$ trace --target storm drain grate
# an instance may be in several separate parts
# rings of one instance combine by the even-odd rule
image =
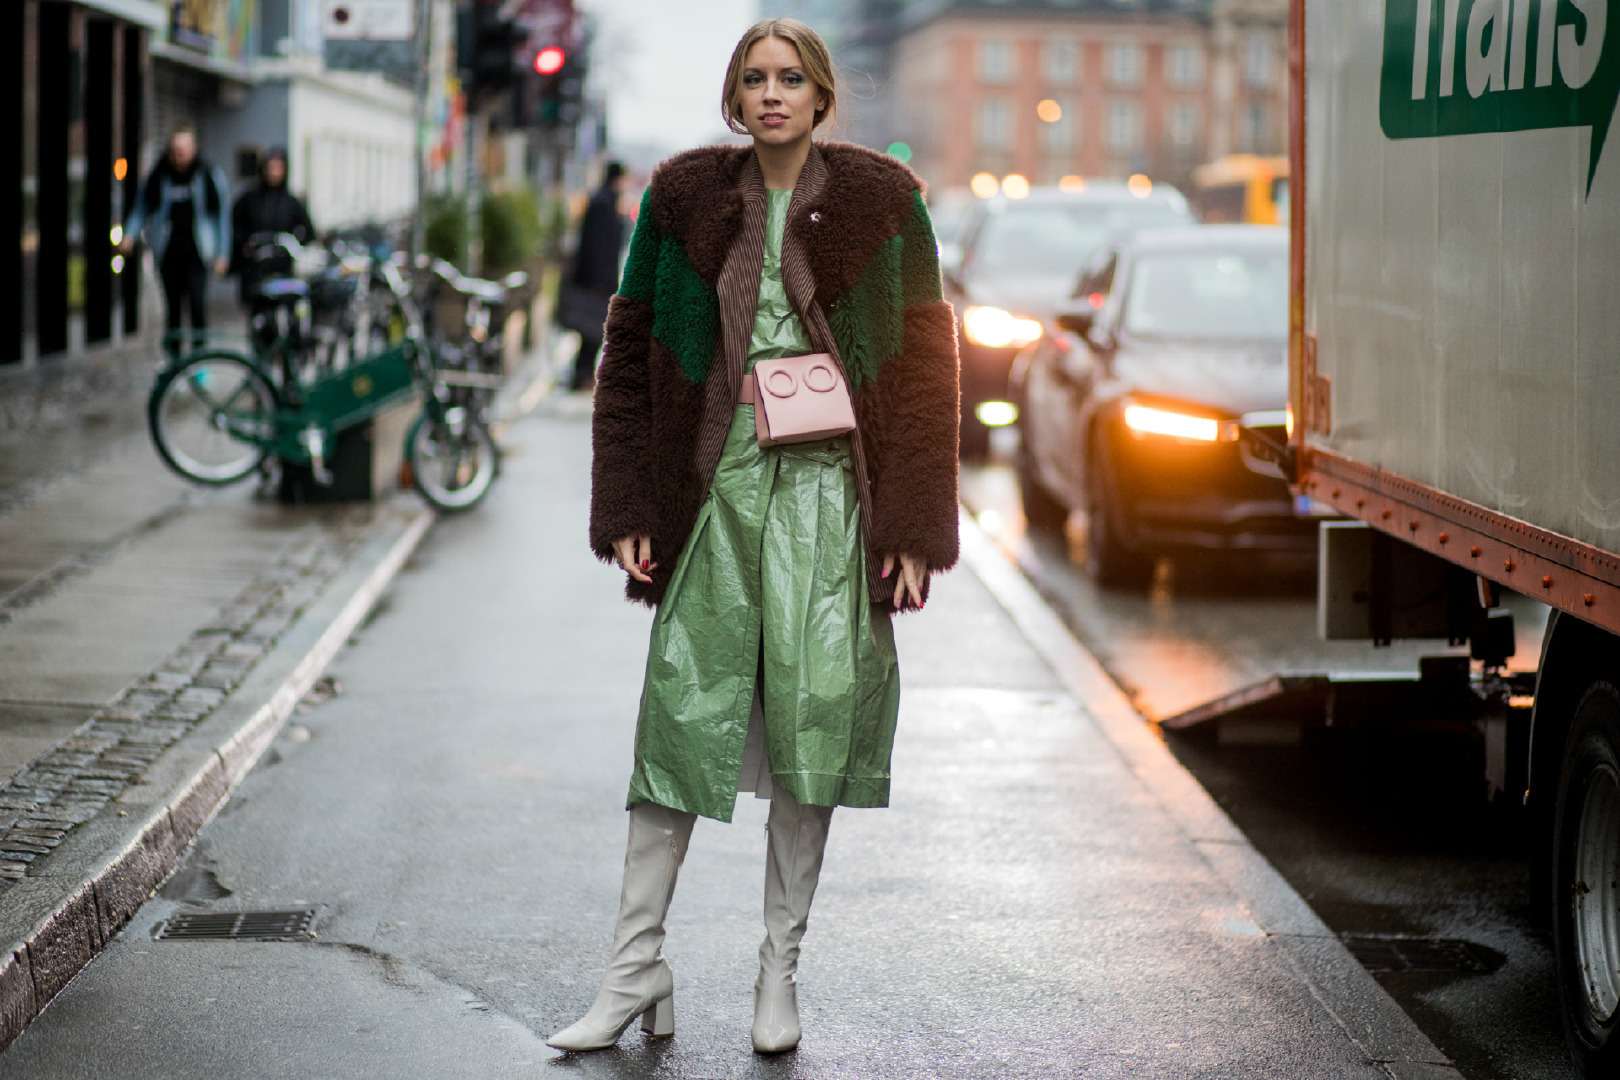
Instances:
[[[158,924],[153,937],[161,940],[237,940],[262,941],[307,939],[313,936],[316,908],[275,911],[180,913]]]
[[[1357,961],[1370,973],[1419,972],[1486,973],[1497,970],[1506,959],[1502,955],[1484,946],[1458,939],[1346,934],[1340,938]]]

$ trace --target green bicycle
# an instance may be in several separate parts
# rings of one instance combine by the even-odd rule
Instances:
[[[307,324],[307,293],[296,278],[266,282],[273,308],[286,310],[267,346],[247,347],[204,342],[189,351],[177,353],[158,375],[148,399],[148,422],[156,449],[170,469],[197,483],[228,486],[255,473],[274,455],[286,462],[309,466],[317,483],[332,484],[328,461],[339,433],[364,423],[382,411],[420,395],[424,407],[407,432],[405,452],[418,491],[431,505],[444,512],[468,511],[485,497],[499,472],[499,452],[481,411],[469,404],[490,377],[442,368],[432,342],[425,336],[410,289],[391,258],[373,259],[372,280],[392,298],[394,313],[388,320],[380,351],[335,370],[321,369],[302,377],[285,361],[308,353],[297,327]]]

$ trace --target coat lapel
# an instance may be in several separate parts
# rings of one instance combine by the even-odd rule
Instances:
[[[799,176],[789,208],[783,240],[781,263],[786,292],[817,350],[837,355],[825,314],[815,302],[815,281],[803,240],[803,230],[819,228],[821,216],[819,208],[828,177],[825,159],[818,147],[812,142],[809,154]]]
[[[817,351],[831,354],[844,376],[846,386],[850,385],[848,374],[839,355],[826,313],[816,301],[816,285],[803,237],[805,231],[818,229],[822,226],[820,206],[829,178],[825,158],[813,142],[790,203],[784,235],[781,260],[785,289]],[[870,595],[887,600],[893,596],[893,584],[881,577],[879,562],[881,554],[872,549],[869,525],[872,515],[869,469],[862,432],[858,428],[850,437],[865,554],[864,571]]]
[[[704,413],[694,462],[706,489],[720,458],[738,396],[746,362],[762,269],[767,197],[758,160],[750,153],[739,175],[737,190],[742,199],[741,228],[729,246],[716,286],[721,316],[721,342],[705,382]]]

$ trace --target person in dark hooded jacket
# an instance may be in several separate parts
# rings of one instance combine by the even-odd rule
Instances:
[[[624,220],[618,209],[618,201],[624,188],[625,168],[620,162],[612,161],[606,165],[601,185],[589,200],[581,225],[577,246],[569,276],[569,284],[607,298],[618,288],[620,263],[624,239]],[[591,385],[603,342],[603,332],[596,328],[594,333],[584,330],[571,377],[571,390],[581,390]]]
[[[308,243],[316,233],[305,204],[287,188],[288,158],[286,150],[276,146],[265,153],[260,163],[258,184],[236,200],[232,215],[232,232],[237,241],[232,257],[232,271],[239,274],[243,301],[247,302],[255,294],[260,276],[251,257],[254,245],[264,240],[265,234],[290,233],[302,243]]]

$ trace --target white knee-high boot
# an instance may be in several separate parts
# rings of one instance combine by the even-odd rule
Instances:
[[[645,802],[631,809],[619,914],[607,968],[595,1003],[581,1020],[548,1039],[549,1046],[577,1052],[612,1047],[636,1016],[641,1014],[644,1032],[657,1036],[673,1035],[673,974],[660,952],[665,936],[664,922],[697,815]]]
[[[800,804],[780,786],[776,786],[767,823],[767,854],[764,897],[764,917],[767,933],[759,951],[760,971],[755,988],[755,1015],[752,1031],[753,1048],[760,1053],[778,1053],[796,1048],[801,1036],[795,977],[801,941],[807,927],[809,911],[818,881],[833,808]]]

